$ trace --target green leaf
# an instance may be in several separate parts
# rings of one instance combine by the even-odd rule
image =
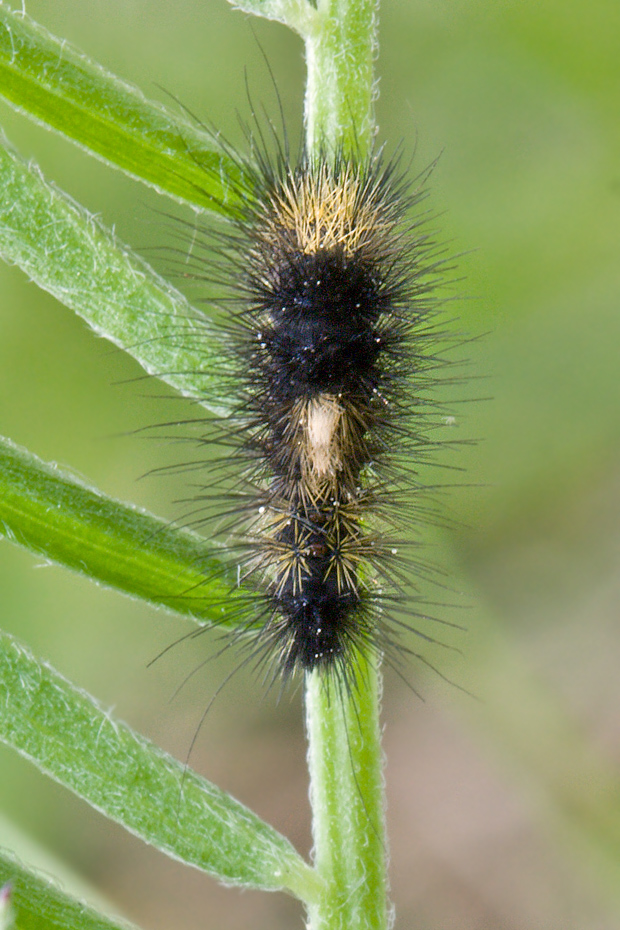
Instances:
[[[0,3],[0,94],[19,111],[56,130],[108,163],[181,201],[227,214],[239,196],[229,182],[242,176],[240,166],[214,145],[212,136],[188,120],[145,98],[141,91],[113,75],[62,40],[55,37],[22,13],[15,13]]]
[[[0,739],[34,762],[38,768],[80,796],[97,809],[161,851],[231,883],[269,890],[284,889],[309,902],[317,895],[318,879],[312,869],[301,859],[287,840],[237,801],[168,755],[96,705],[92,698],[74,686],[46,664],[38,661],[7,633],[0,633],[0,680],[2,684],[0,707]]]
[[[167,522],[129,505],[113,500],[52,464],[48,464],[8,440],[0,438],[0,535],[40,555],[121,592],[194,618],[226,625],[226,608],[234,609],[246,596],[237,586],[236,573],[221,562],[217,546],[190,532],[172,527]]]
[[[317,25],[318,17],[317,11],[308,0],[228,0],[233,7],[244,12],[280,22],[297,31],[302,37],[306,37],[314,31]]]
[[[84,318],[94,330],[130,353],[148,373],[156,375],[185,395],[200,399],[204,406],[221,416],[229,410],[225,402],[226,354],[213,327],[190,307],[186,299],[82,208],[44,180],[36,166],[26,164],[0,141],[0,256],[20,267],[41,287]]]
[[[18,930],[131,930],[128,923],[112,920],[97,912],[86,904],[68,895],[47,876],[25,867],[22,863],[9,853],[0,850],[0,887],[10,883],[10,903],[14,924],[8,924]]]

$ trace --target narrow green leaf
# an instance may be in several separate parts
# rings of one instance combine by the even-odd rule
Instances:
[[[130,353],[148,373],[156,375],[184,394],[201,400],[204,406],[220,415],[228,412],[225,400],[226,354],[214,329],[190,307],[185,298],[117,239],[93,217],[44,180],[36,166],[26,164],[0,140],[0,255],[7,261],[18,265],[40,286],[83,317],[94,330]]]
[[[141,91],[113,75],[62,40],[54,37],[24,14],[11,11],[0,2],[0,94],[17,109],[61,133],[106,162],[182,201],[211,210],[226,213],[237,197],[229,183],[230,178],[239,179],[241,172],[238,164],[215,147],[211,136],[188,120],[145,98]]]
[[[287,840],[237,801],[183,765],[98,707],[93,700],[46,664],[39,662],[9,635],[0,632],[0,739],[34,762],[38,768],[79,795],[92,806],[165,853],[231,883],[269,890],[284,889],[307,901],[317,896],[318,880],[312,869],[301,859]]]
[[[229,0],[233,7],[244,12],[280,22],[297,31],[302,37],[306,37],[313,32],[316,27],[318,16],[315,7],[307,0]]]
[[[113,500],[52,464],[48,464],[8,440],[0,438],[0,535],[42,556],[121,592],[194,618],[226,625],[227,614],[247,596],[237,586],[235,572],[220,561],[218,547],[193,533],[172,527],[167,522],[129,505]]]
[[[70,896],[51,880],[49,876],[28,868],[8,852],[0,850],[0,887],[10,883],[10,904],[15,930],[131,930],[129,923],[109,919],[83,902]]]

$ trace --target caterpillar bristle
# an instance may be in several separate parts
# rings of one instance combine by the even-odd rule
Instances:
[[[197,437],[199,445],[220,446],[221,454],[208,460],[209,481],[197,488],[187,525],[209,527],[223,540],[244,584],[256,592],[246,603],[236,599],[234,641],[247,644],[258,667],[265,666],[274,678],[319,671],[349,689],[360,653],[398,653],[398,637],[417,622],[434,620],[417,600],[408,606],[410,575],[442,585],[432,566],[411,556],[410,524],[442,513],[434,500],[423,502],[417,468],[433,458],[440,443],[431,434],[445,423],[445,410],[431,396],[445,359],[435,312],[449,262],[428,231],[429,212],[420,214],[428,172],[410,190],[398,159],[386,160],[380,152],[364,160],[342,154],[333,159],[301,157],[296,165],[289,164],[286,144],[270,156],[264,141],[251,136],[252,158],[238,158],[240,180],[230,180],[240,206],[229,224],[201,228],[191,223],[191,255],[175,245],[175,260],[185,277],[220,288],[217,298],[208,298],[231,354],[227,380],[235,401],[233,415]],[[237,487],[223,491],[223,481],[238,462]],[[438,643],[434,637],[414,629],[423,640]],[[184,466],[188,471],[202,466],[200,459]],[[191,422],[200,431],[200,416]]]

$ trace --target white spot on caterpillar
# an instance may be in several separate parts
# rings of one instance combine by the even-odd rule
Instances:
[[[325,394],[313,399],[308,403],[306,413],[306,453],[310,469],[317,477],[321,477],[334,474],[341,463],[341,449],[338,440],[338,427],[344,412],[341,406],[329,395]]]

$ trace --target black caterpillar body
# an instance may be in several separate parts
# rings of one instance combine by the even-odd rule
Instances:
[[[218,252],[229,272],[234,307],[230,332],[237,371],[238,413],[228,434],[238,444],[245,467],[245,490],[238,490],[234,534],[244,551],[240,561],[243,577],[256,587],[263,608],[241,624],[259,655],[274,660],[285,679],[295,671],[335,673],[347,682],[359,651],[390,648],[398,622],[393,615],[401,596],[398,574],[400,540],[389,536],[413,521],[413,512],[404,510],[400,492],[415,484],[415,468],[429,443],[428,428],[434,417],[426,394],[437,362],[430,348],[438,338],[432,319],[434,292],[441,264],[421,222],[406,217],[423,196],[421,189],[409,195],[395,163],[383,163],[379,156],[362,163],[340,157],[334,165],[305,161],[292,169],[283,158],[275,165],[263,160],[242,191],[244,202],[232,230],[220,236]]]

